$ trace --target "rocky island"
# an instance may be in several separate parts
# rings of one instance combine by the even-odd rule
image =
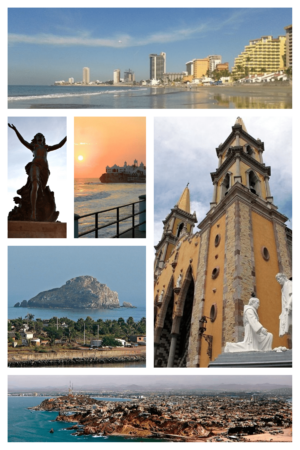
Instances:
[[[291,405],[279,398],[271,398],[255,399],[251,398],[239,399],[229,397],[186,395],[151,395],[145,398],[122,401],[100,401],[86,395],[69,394],[69,395],[45,400],[39,405],[28,409],[40,411],[55,411],[59,413],[55,420],[74,424],[67,430],[74,430],[74,435],[94,435],[151,438],[174,441],[237,441],[244,442],[257,435],[257,440],[263,440],[262,435],[270,441],[285,440],[291,440],[292,410]]]
[[[90,276],[81,276],[70,279],[66,283],[66,284],[59,288],[56,288],[41,292],[34,297],[27,301],[24,300],[15,304],[14,307],[45,308],[86,309],[101,309],[118,308],[120,307],[118,293],[110,289],[107,285],[100,283],[97,279]]]

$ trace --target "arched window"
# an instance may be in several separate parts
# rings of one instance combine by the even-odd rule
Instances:
[[[247,173],[247,186],[252,193],[255,194],[259,196],[261,196],[261,187],[260,183],[261,183],[258,177],[254,171],[253,170],[249,170]]]
[[[229,190],[231,186],[231,176],[230,178],[231,173],[229,171],[225,176],[223,182],[221,184],[221,198],[223,198],[227,195]]]
[[[182,230],[184,226],[184,223],[183,222],[179,224],[176,235],[177,239],[179,237]]]

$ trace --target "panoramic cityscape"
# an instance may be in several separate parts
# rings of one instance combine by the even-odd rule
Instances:
[[[8,26],[9,57],[8,68],[8,108],[15,108],[206,108],[292,108],[292,58],[293,40],[291,8],[205,8],[176,8],[166,9],[132,8],[127,22],[123,17],[128,15],[127,9],[53,9],[49,15],[46,9],[32,9],[30,15],[23,9],[9,9]],[[16,58],[26,48],[28,55],[27,62],[20,63]],[[25,69],[25,77],[12,69],[16,64]],[[29,24],[33,21],[44,24],[35,26],[33,31]],[[45,68],[40,64],[46,57]],[[28,19],[27,26],[24,25],[24,18]],[[67,14],[69,27],[65,25]],[[19,24],[22,17],[22,33]],[[98,65],[99,57],[103,63]]]
[[[163,442],[292,442],[292,376],[172,376],[122,376],[101,376],[53,376],[27,377],[10,376],[8,384],[8,442],[82,442],[89,442],[94,438],[108,442],[126,442],[126,440],[142,442],[152,441]],[[16,419],[21,413],[23,418],[21,428],[15,425]],[[39,429],[32,433],[36,426],[39,420]]]

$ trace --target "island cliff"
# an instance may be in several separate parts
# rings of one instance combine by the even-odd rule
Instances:
[[[45,308],[55,308],[78,309],[82,308],[87,309],[95,309],[118,308],[120,307],[118,296],[118,293],[109,289],[107,285],[100,283],[97,279],[90,276],[78,276],[67,281],[66,284],[59,288],[55,288],[50,290],[41,292],[24,304],[25,302],[15,304],[14,306]]]

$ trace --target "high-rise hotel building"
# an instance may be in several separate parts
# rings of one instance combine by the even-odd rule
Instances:
[[[88,67],[84,67],[83,70],[83,84],[89,84],[90,82],[90,69]]]
[[[264,36],[258,39],[251,40],[244,50],[235,60],[232,71],[234,75],[243,74],[247,68],[250,73],[265,72],[269,73],[284,69],[285,65],[286,43],[286,36],[279,36],[278,38],[274,38],[271,36]]]
[[[150,59],[150,80],[158,80],[163,78],[163,74],[166,73],[166,53],[162,52],[161,51],[160,55],[155,54],[151,54],[149,55]]]
[[[288,25],[290,26],[285,27],[286,33],[286,66],[287,68],[291,67],[292,69],[292,48],[293,40],[292,25]]]

